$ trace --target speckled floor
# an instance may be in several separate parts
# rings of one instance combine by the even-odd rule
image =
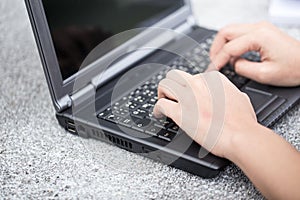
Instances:
[[[1,0],[0,5],[0,125],[0,199],[18,199],[22,198],[37,199],[45,198],[116,199],[259,199],[263,198],[250,182],[236,166],[232,165],[228,167],[216,178],[207,180],[167,166],[103,143],[79,138],[66,133],[57,123],[39,58],[25,8],[22,0]],[[246,8],[237,0],[231,0],[219,8],[225,9],[228,18],[220,17],[220,12],[213,6],[219,1],[199,0],[198,14],[202,24],[218,28],[227,23],[239,21],[253,21],[266,18],[267,0],[250,2],[246,13],[240,11],[240,18],[231,12],[235,8]],[[297,106],[282,119],[275,127],[275,131],[280,134],[300,150],[300,106]],[[300,35],[298,29],[289,29],[292,35]],[[228,8],[228,4],[236,5],[238,7]],[[253,20],[250,16],[257,16]]]

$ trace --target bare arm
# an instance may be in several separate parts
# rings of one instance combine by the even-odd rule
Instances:
[[[300,153],[291,145],[282,138],[274,133],[273,131],[259,125],[255,124],[252,128],[246,129],[249,132],[246,137],[241,137],[238,133],[233,141],[232,147],[232,151],[226,157],[240,167],[262,194],[269,199],[300,199]]]

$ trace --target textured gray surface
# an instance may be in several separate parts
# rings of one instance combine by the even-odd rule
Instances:
[[[37,52],[29,22],[22,0],[0,0],[0,9],[0,122],[0,198],[56,198],[121,199],[235,199],[262,199],[260,194],[238,168],[232,165],[214,179],[207,180],[161,164],[103,143],[90,140],[85,140],[69,135],[58,125],[54,116],[54,112]],[[253,1],[244,14],[239,18],[234,13],[234,9],[228,9],[228,4],[236,5],[235,9],[245,8],[244,1],[228,1],[222,8],[227,9],[225,14],[228,18],[220,17],[214,3],[219,1],[200,0],[203,11],[198,14],[203,24],[212,26],[217,28],[229,22],[239,22],[264,19],[266,15],[267,1]],[[300,106],[298,106],[282,119],[275,128],[276,132],[280,134],[300,150]],[[292,34],[298,35],[297,29],[293,29]],[[252,20],[250,16],[257,16]]]

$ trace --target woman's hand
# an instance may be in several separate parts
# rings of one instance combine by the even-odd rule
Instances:
[[[210,56],[212,61],[212,65],[219,70],[220,69],[229,62],[233,63],[236,71],[239,74],[261,83],[277,86],[296,86],[300,85],[300,42],[292,38],[269,23],[265,22],[254,24],[250,24],[230,25],[222,29],[217,35],[211,48]],[[262,63],[251,62],[239,57],[249,51],[256,51],[260,53]]]
[[[239,91],[225,76],[218,72],[211,72],[194,76],[178,70],[173,70],[168,73],[166,78],[160,82],[158,90],[158,96],[159,100],[154,109],[155,116],[160,117],[164,115],[169,117],[174,121],[191,137],[198,143],[211,152],[216,155],[227,158],[233,149],[232,141],[234,137],[244,134],[248,134],[243,130],[249,130],[250,134],[258,126],[255,113],[247,95]]]

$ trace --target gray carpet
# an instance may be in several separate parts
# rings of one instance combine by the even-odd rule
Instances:
[[[263,198],[250,182],[236,166],[232,165],[228,167],[216,178],[207,180],[167,166],[103,143],[79,138],[66,133],[57,123],[35,44],[26,11],[22,0],[0,0],[0,7],[0,126],[0,199],[39,198],[56,198],[63,199],[67,198],[106,199],[259,199]],[[231,0],[225,5],[220,7],[226,10],[228,18],[220,17],[213,3],[218,1],[201,0],[202,4],[199,14],[203,24],[218,27],[233,21],[250,21],[264,19],[266,15],[267,1],[253,1],[247,6],[237,0]],[[274,129],[300,150],[300,106],[297,106],[282,119]],[[241,12],[240,18],[228,10],[229,3],[243,8],[248,7],[247,12]],[[296,35],[300,32],[294,28],[290,33]],[[257,16],[253,20],[250,16]],[[206,10],[211,10],[211,14]]]

